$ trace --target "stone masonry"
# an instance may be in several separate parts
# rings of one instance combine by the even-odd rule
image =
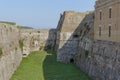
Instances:
[[[19,65],[22,59],[22,52],[19,46],[19,34],[20,36],[19,31],[16,26],[17,25],[2,24],[0,22],[0,54],[1,52],[0,59],[0,80],[9,80],[12,75]]]
[[[119,48],[120,44],[119,42],[115,42],[102,40],[95,40],[94,37],[94,13],[92,12],[88,13],[90,14],[86,14],[84,18],[78,23],[80,23],[79,26],[75,27],[76,30],[72,32],[72,33],[61,38],[59,38],[63,32],[58,30],[57,33],[57,41],[60,41],[56,43],[59,44],[59,45],[57,53],[57,57],[58,61],[65,62],[63,63],[73,62],[80,68],[90,76],[92,80],[120,80],[120,75],[119,71],[120,67],[119,57],[120,53]],[[70,37],[74,37],[72,36],[76,35],[75,39]],[[62,22],[61,25],[67,24]],[[65,18],[60,18],[60,20],[62,19],[63,20]],[[59,26],[61,21],[60,21],[59,22],[58,26]],[[62,43],[60,43],[64,41],[66,42]],[[72,22],[71,23],[72,25]],[[69,38],[66,38],[67,37]],[[71,41],[73,42],[70,42]]]

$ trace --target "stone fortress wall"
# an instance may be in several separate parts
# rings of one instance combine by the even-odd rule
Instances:
[[[58,61],[60,61],[66,63],[73,62],[80,68],[89,75],[92,79],[93,80],[118,80],[120,79],[120,75],[119,71],[120,67],[120,62],[119,60],[120,56],[119,46],[120,46],[118,42],[114,42],[102,40],[95,40],[94,37],[94,12],[91,12],[84,15],[86,16],[83,17],[82,15],[80,16],[84,18],[79,22],[80,23],[79,26],[75,27],[76,30],[73,31],[72,30],[70,35],[64,35],[64,37],[60,38],[60,37],[63,32],[59,30],[57,30],[57,34],[59,43],[58,42],[55,44],[59,44],[57,49],[57,57]],[[63,27],[61,25],[63,25],[64,25],[64,18],[67,14],[63,16],[63,21],[61,21],[59,21],[63,23],[60,25],[60,22],[58,25],[59,27]],[[64,41],[65,41],[65,43],[61,43]],[[64,27],[62,28],[66,28],[66,29],[68,28]],[[61,20],[61,18],[59,19]],[[72,25],[72,22],[71,23]],[[70,42],[71,41],[73,42]]]
[[[9,80],[12,75],[19,65],[22,59],[22,52],[19,46],[19,35],[20,35],[19,31],[15,25],[4,24],[0,23],[0,80]]]
[[[120,67],[120,53],[119,49],[120,43],[116,42],[107,41],[101,40],[95,40],[94,37],[94,12],[78,13],[79,12],[67,11],[62,14],[61,16],[58,25],[57,29],[19,29],[14,25],[4,24],[0,24],[0,37],[1,35],[0,42],[0,54],[2,53],[1,57],[0,58],[0,80],[9,80],[12,75],[19,65],[21,60],[22,60],[22,56],[26,56],[32,51],[42,49],[46,49],[44,50],[50,49],[55,50],[57,54],[57,60],[66,63],[73,62],[80,68],[85,72],[94,80],[118,80],[120,79],[120,75],[119,71]],[[20,44],[21,45],[20,41],[21,42],[23,43],[23,47],[21,48]],[[76,25],[71,25],[71,24],[75,24]],[[79,18],[75,18],[78,17],[79,15]],[[71,19],[70,21],[68,20]]]
[[[18,25],[13,25],[4,23],[0,23],[0,80],[9,80],[12,75],[19,65],[22,59],[22,57],[27,57],[27,56],[31,51],[40,50],[38,49],[43,49],[47,50],[50,49],[54,50],[55,45],[56,39],[55,41],[56,37],[55,38],[56,34],[56,30],[54,29],[20,29],[16,26]]]

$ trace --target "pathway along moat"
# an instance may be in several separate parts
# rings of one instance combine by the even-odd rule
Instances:
[[[15,70],[15,72],[10,80],[89,80],[88,76],[86,75],[81,71],[73,64],[64,64],[56,61],[56,54],[53,52],[37,51],[33,52],[27,57],[25,59],[24,57],[20,65],[17,70],[16,72]]]

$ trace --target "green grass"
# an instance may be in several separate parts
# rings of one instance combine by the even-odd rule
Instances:
[[[43,51],[38,51],[34,52],[31,52],[33,53],[28,56],[29,57],[23,58],[23,59],[19,67],[10,80],[89,80],[89,78],[81,71],[73,64],[64,64],[56,61],[56,57],[55,53],[51,52],[48,53]]]

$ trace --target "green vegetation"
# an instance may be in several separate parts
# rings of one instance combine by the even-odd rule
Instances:
[[[18,25],[17,28],[22,29],[34,29],[32,27],[22,26]]]
[[[73,64],[64,64],[56,61],[56,54],[52,52],[47,52],[49,53],[42,51],[35,51],[37,52],[32,52],[28,57],[24,58],[23,59],[18,69],[14,74],[10,80],[89,80],[89,78],[81,71]]]
[[[23,52],[23,47],[24,45],[23,40],[19,40],[19,46]]]
[[[0,23],[3,23],[12,25],[16,25],[16,23],[14,22],[10,22],[4,21],[0,21]]]
[[[42,51],[44,50],[44,46],[40,46],[39,50]]]
[[[0,48],[0,57],[3,53],[2,48]]]

